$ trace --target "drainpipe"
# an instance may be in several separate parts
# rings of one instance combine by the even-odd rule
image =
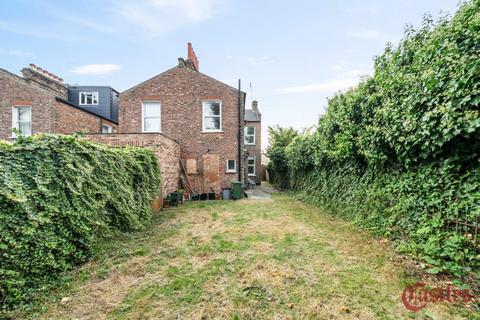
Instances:
[[[241,114],[241,81],[239,78],[238,83],[238,95],[237,99],[238,117],[238,132],[237,136],[238,154],[238,181],[242,182],[241,172],[242,168],[242,164],[241,159],[242,159],[241,150],[241,123],[242,119]]]

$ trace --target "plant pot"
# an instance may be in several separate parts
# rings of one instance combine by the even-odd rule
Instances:
[[[215,192],[212,192],[208,193],[208,199],[210,200],[214,200],[216,199],[216,195]]]
[[[193,201],[197,201],[200,200],[200,195],[198,194],[192,194],[191,196],[191,200]]]
[[[163,208],[169,208],[170,204],[169,206],[169,201],[166,199],[164,199],[163,202]]]
[[[208,196],[208,194],[207,193],[203,193],[201,194],[200,195],[200,200],[207,200]]]

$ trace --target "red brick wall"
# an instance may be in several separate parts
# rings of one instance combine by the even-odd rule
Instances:
[[[165,198],[168,193],[176,191],[178,188],[179,182],[180,166],[179,162],[180,154],[180,146],[174,141],[161,134],[149,133],[147,134],[89,134],[85,135],[86,139],[113,146],[126,146],[147,147],[153,149],[160,165],[162,174],[162,190],[163,198]]]
[[[119,131],[123,133],[141,132],[142,128],[141,120],[142,108],[142,101],[149,100],[159,101],[161,105],[161,129],[163,134],[179,143],[181,147],[181,156],[185,165],[188,159],[194,159],[197,164],[197,174],[188,175],[196,192],[208,192],[212,190],[219,193],[222,187],[230,186],[230,181],[239,179],[236,173],[226,173],[226,165],[227,159],[236,159],[238,168],[237,132],[238,128],[238,112],[237,102],[238,94],[237,90],[210,77],[184,66],[173,68],[120,94]],[[218,99],[222,101],[222,133],[202,133],[202,102],[209,99]],[[210,174],[206,182],[204,178],[204,171]],[[209,159],[205,165],[203,159]],[[217,162],[216,155],[220,155]],[[205,157],[208,153],[211,157]]]

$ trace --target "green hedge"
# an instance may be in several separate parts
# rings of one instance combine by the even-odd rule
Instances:
[[[59,274],[92,257],[94,243],[113,230],[128,231],[139,229],[149,223],[151,216],[150,202],[158,192],[160,184],[160,173],[158,164],[152,151],[138,148],[111,148],[82,140],[72,136],[52,135],[41,135],[28,138],[20,137],[14,144],[0,143],[0,303],[5,309],[29,300],[38,290],[45,289],[55,282]]]
[[[364,80],[355,88],[336,95],[330,100],[327,113],[320,118],[315,132],[295,138],[285,149],[288,167],[289,185],[303,194],[305,198],[368,227],[376,233],[394,238],[400,250],[416,254],[428,264],[432,273],[449,272],[458,275],[479,271],[480,263],[479,241],[473,243],[474,229],[457,223],[477,223],[480,215],[480,0],[465,2],[451,19],[442,18],[435,22],[426,16],[423,27],[417,29],[409,28],[398,47],[388,46],[383,54],[376,58],[373,77]]]

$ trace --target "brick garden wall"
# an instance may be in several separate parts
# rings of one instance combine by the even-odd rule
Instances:
[[[136,133],[126,134],[118,133],[116,134],[86,134],[85,138],[89,140],[117,147],[127,146],[144,147],[152,148],[154,151],[161,168],[162,178],[162,195],[164,199],[168,193],[178,190],[180,167],[179,161],[180,157],[180,148],[179,144],[163,135],[158,133],[154,133],[134,134]]]

